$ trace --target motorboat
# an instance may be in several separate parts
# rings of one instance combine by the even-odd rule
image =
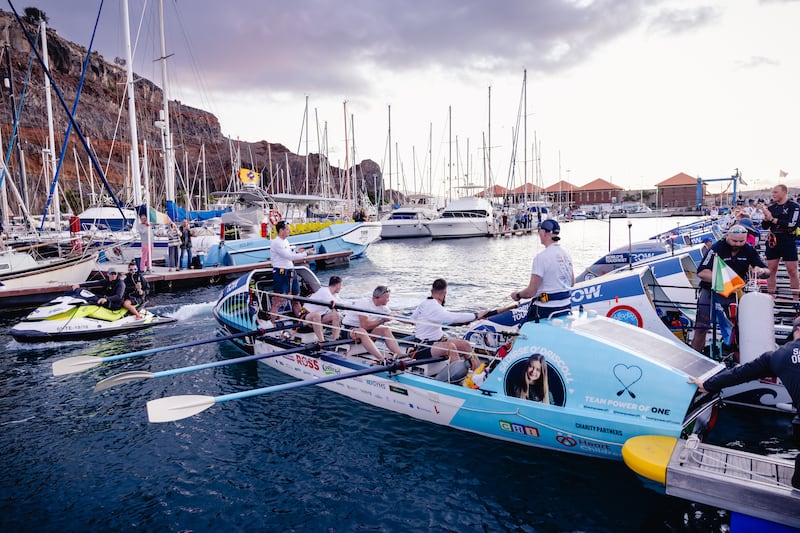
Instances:
[[[8,333],[18,342],[37,342],[79,340],[87,340],[112,336],[121,333],[125,333],[174,322],[175,318],[154,314],[144,309],[138,310],[143,318],[138,319],[124,308],[114,311],[99,305],[90,303],[95,295],[90,291],[83,289],[76,294],[59,296],[46,304],[37,308],[11,329]]]
[[[426,224],[439,216],[438,211],[430,204],[431,196],[427,195],[408,195],[406,204],[391,211],[388,216],[381,221],[382,228],[381,233],[381,239],[406,238],[415,238],[430,237],[430,232]]]
[[[490,236],[494,229],[493,207],[490,202],[483,198],[477,197],[464,197],[450,202],[442,212],[440,217],[427,223],[427,227],[433,239],[442,239]]]
[[[34,288],[56,285],[62,285],[84,282],[95,268],[98,257],[98,253],[88,253],[83,255],[63,258],[51,258],[38,260],[27,252],[8,251],[0,252],[0,298],[3,291]]]
[[[696,387],[687,383],[688,376],[710,376],[724,367],[681,344],[628,324],[586,312],[564,319],[546,319],[538,323],[525,323],[510,339],[506,352],[478,351],[479,365],[468,378],[482,377],[453,383],[433,378],[447,365],[439,358],[403,362],[384,367],[354,350],[348,356],[345,346],[334,349],[317,348],[303,333],[287,335],[281,333],[238,338],[265,364],[292,377],[360,401],[421,420],[509,442],[599,458],[620,460],[623,442],[636,435],[663,435],[677,438],[690,432],[696,417],[709,407],[695,396]],[[262,327],[264,312],[269,309],[271,287],[265,274],[250,273],[225,287],[213,311],[221,327],[232,333],[246,333]],[[174,397],[150,401],[147,408],[152,422],[188,417],[215,404],[214,398],[199,396]],[[519,387],[533,358],[546,370],[548,393],[542,402],[520,397]],[[227,400],[304,386],[303,382],[295,382],[228,395]],[[307,281],[314,274],[306,270],[300,277]]]

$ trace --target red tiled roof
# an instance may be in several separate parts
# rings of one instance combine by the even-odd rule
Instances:
[[[545,192],[549,193],[553,193],[574,191],[578,190],[578,187],[566,181],[562,180],[552,185],[545,188]]]
[[[508,189],[502,186],[498,185],[494,185],[490,190],[489,194],[496,197],[506,195],[504,194],[510,193]],[[476,195],[482,197],[487,194],[486,191],[482,191]]]
[[[598,178],[585,185],[578,188],[579,191],[587,191],[610,190],[625,190],[621,187],[613,184],[603,179]]]
[[[656,184],[656,187],[683,186],[696,186],[697,182],[697,179],[685,173],[681,172],[661,182]]]
[[[526,183],[512,190],[511,189],[511,194],[532,194],[541,191],[541,188],[533,184],[529,183]]]

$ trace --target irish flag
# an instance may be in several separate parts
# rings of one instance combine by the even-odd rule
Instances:
[[[712,290],[725,297],[729,297],[734,292],[746,285],[745,281],[716,254],[714,264],[712,270]]]

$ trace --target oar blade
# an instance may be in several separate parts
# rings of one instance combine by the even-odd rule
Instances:
[[[110,388],[114,386],[130,382],[145,379],[149,379],[155,377],[152,372],[142,371],[128,371],[103,379],[95,385],[94,390],[96,392],[102,391]]]
[[[84,371],[99,365],[103,362],[101,357],[93,356],[75,356],[55,361],[52,365],[53,376],[58,376],[70,374]]]
[[[148,418],[150,422],[168,422],[175,421],[190,417],[203,411],[215,404],[215,398],[210,396],[198,395],[178,395],[180,396],[165,397],[147,402],[147,408]]]

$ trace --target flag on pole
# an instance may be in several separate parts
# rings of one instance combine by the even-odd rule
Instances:
[[[720,334],[724,343],[730,345],[733,338],[733,331],[734,327],[732,323],[725,313],[720,303],[715,303],[714,315],[714,319],[719,329]]]
[[[239,173],[239,179],[242,184],[256,184],[259,179],[259,173],[247,168],[240,168]]]
[[[729,297],[734,292],[746,285],[745,281],[729,266],[716,254],[714,264],[712,270],[712,290],[725,297]]]
[[[783,170],[779,170],[779,177],[782,178],[787,177],[789,173]]]

